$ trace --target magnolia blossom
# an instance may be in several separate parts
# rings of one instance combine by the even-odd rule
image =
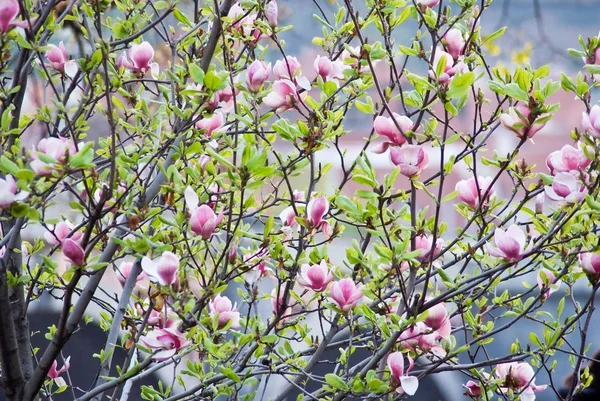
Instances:
[[[195,192],[191,187],[187,187],[184,195],[186,203],[191,213],[191,216],[189,221],[191,229],[195,234],[199,235],[205,240],[209,239],[216,229],[221,223],[223,219],[223,212],[220,212],[218,216],[210,206],[205,204],[198,206],[199,202],[199,198]]]
[[[45,56],[49,63],[52,68],[58,71],[63,72],[70,77],[74,77],[78,69],[77,63],[72,60],[68,60],[67,52],[63,42],[61,41],[58,47],[52,44],[48,45],[49,49],[46,51]]]
[[[225,87],[225,88],[215,92],[214,93],[211,98],[206,104],[209,109],[213,111],[218,109],[225,113],[229,113],[234,107],[234,99],[240,91],[238,88],[233,88],[230,86]],[[197,88],[200,92],[201,87]]]
[[[440,338],[448,338],[451,333],[451,324],[447,309],[446,308],[444,302],[436,304],[427,310],[427,316],[424,322],[427,326],[434,330],[436,335]]]
[[[550,153],[546,159],[546,164],[552,175],[555,175],[562,172],[571,174],[577,176],[587,168],[591,164],[591,160],[587,158],[581,147],[581,143],[580,142],[578,148],[568,145],[563,146],[561,150]]]
[[[585,112],[582,113],[582,123],[583,129],[587,132],[593,137],[597,139],[600,138],[600,105],[594,105],[591,110],[589,114]]]
[[[474,381],[470,380],[465,384],[462,386],[466,389],[465,394],[466,395],[477,398],[481,396],[482,394],[482,390],[480,384]]]
[[[475,176],[465,180],[461,180],[456,184],[455,189],[458,193],[459,200],[476,210],[479,205],[480,201],[480,196],[484,196],[484,205],[494,193],[494,188],[492,187],[493,177],[486,177],[478,176],[476,181]]]
[[[300,64],[296,57],[290,56],[286,56],[285,59],[279,60],[274,64],[273,71],[274,76],[279,80],[288,80],[292,82],[301,88],[306,90],[310,90],[311,86],[310,82],[307,78],[302,75],[302,69]]]
[[[151,310],[148,316],[147,324],[150,326],[162,328],[177,327],[181,322],[178,315],[168,306],[167,306],[159,311],[155,309]],[[145,316],[146,312],[143,308],[138,305],[138,308],[140,311],[141,316]]]
[[[587,188],[574,176],[568,173],[560,172],[554,178],[553,185],[545,187],[545,192],[548,197],[549,198],[562,204],[569,204],[578,203],[582,201],[587,193]]]
[[[263,99],[264,104],[271,108],[276,109],[277,114],[294,107],[299,100],[299,97],[295,86],[293,82],[287,79],[281,79],[283,80],[278,80],[273,83],[270,93]]]
[[[491,256],[504,258],[508,261],[517,262],[522,259],[527,252],[531,249],[532,244],[526,244],[526,237],[524,231],[518,226],[513,224],[505,231],[499,227],[495,229],[493,244],[487,244],[487,251]]]
[[[285,290],[282,286],[278,289],[276,288],[272,290],[271,295],[271,300],[274,313],[279,316],[283,319],[290,317],[292,313],[292,309],[290,305],[286,303],[284,298]]]
[[[585,271],[593,275],[597,275],[600,274],[600,253],[592,252],[587,252],[579,254],[580,264]]]
[[[143,270],[149,277],[152,282],[157,282],[161,285],[166,286],[172,285],[178,283],[178,272],[180,260],[178,256],[168,251],[164,251],[162,256],[154,260],[152,260],[145,256],[142,258],[141,265]]]
[[[190,340],[186,340],[184,335],[175,327],[168,327],[164,328],[155,328],[146,335],[141,337],[140,340],[144,345],[154,351],[155,351],[152,358],[156,361],[164,361],[174,356],[177,352],[191,344]]]
[[[452,56],[455,61],[458,57],[464,53],[465,41],[463,37],[462,33],[459,29],[453,28],[448,31],[444,37],[447,47],[448,53]]]
[[[235,329],[240,327],[239,320],[240,322],[240,314],[235,307],[238,305],[232,305],[231,301],[228,297],[224,296],[217,295],[213,301],[209,302],[209,309],[211,318],[217,316],[218,323],[218,327],[221,328],[225,327],[228,323],[232,323],[231,324],[230,328]]]
[[[57,245],[62,243],[68,237],[75,241],[79,241],[83,235],[81,232],[73,231],[75,228],[73,224],[69,221],[62,221],[48,231],[44,233],[44,237],[47,243],[51,245]]]
[[[0,32],[5,33],[9,31],[14,27],[18,27],[25,28],[29,27],[28,21],[20,21],[16,20],[20,10],[20,8],[18,0],[0,0]]]
[[[386,151],[389,146],[398,146],[403,145],[406,141],[406,136],[407,132],[413,130],[415,124],[408,117],[400,115],[396,113],[392,113],[393,117],[378,116],[374,121],[373,128],[376,133],[381,136],[385,136],[388,140],[374,149],[374,153],[382,153]]]
[[[345,278],[333,283],[330,288],[329,291],[331,299],[335,302],[342,311],[347,312],[355,307],[363,296],[362,290],[363,286],[357,286],[351,278]]]
[[[271,0],[267,5],[265,9],[265,16],[267,20],[267,21],[271,27],[276,27],[278,24],[278,6],[276,0]]]
[[[292,206],[290,206],[286,208],[280,213],[279,217],[281,221],[284,226],[292,227],[293,226],[297,223],[295,219],[296,215]]]
[[[246,75],[246,85],[248,89],[252,92],[258,92],[261,88],[265,81],[268,79],[271,72],[271,64],[267,64],[260,60],[256,60],[252,62],[248,68]]]
[[[323,217],[328,213],[329,209],[329,204],[327,200],[324,196],[320,196],[311,200],[308,204],[306,210],[309,222],[312,226],[316,227],[320,225],[323,221]]]
[[[82,266],[84,262],[85,258],[85,252],[79,243],[71,238],[67,238],[62,241],[61,249],[65,257],[66,257],[74,264],[78,266]]]
[[[446,353],[445,349],[439,344],[438,340],[444,338],[448,338],[450,334],[451,328],[450,323],[447,324],[447,329],[443,326],[441,327],[443,331],[444,336],[443,336],[435,330],[428,326],[423,322],[417,322],[412,326],[405,329],[400,335],[399,340],[401,347],[406,350],[420,350],[427,353],[431,353],[439,357],[444,357]]]
[[[69,370],[70,366],[70,356],[64,360],[64,365],[58,370],[58,361],[54,360],[47,374],[48,378],[54,381],[54,383],[59,387],[67,386],[66,385],[65,379],[59,376]]]
[[[266,277],[272,278],[276,277],[273,271],[268,265],[270,259],[267,250],[262,249],[257,252],[253,254],[245,255],[244,260],[245,264],[251,268],[244,274],[244,278],[247,283],[252,284],[256,283],[259,280]]]
[[[538,271],[537,280],[538,288],[543,292],[543,296],[544,300],[546,299],[553,293],[559,289],[561,282],[557,280],[555,275],[550,269],[543,268]]]
[[[543,192],[541,193],[539,193],[535,198],[534,204],[535,206],[535,211],[538,215],[539,214],[543,213],[543,211],[545,200],[545,193]]]
[[[130,262],[122,262],[116,270],[116,276],[122,286],[124,286],[128,277],[130,276],[134,263]],[[140,282],[148,276],[144,272],[140,272],[135,279],[135,283]]]
[[[459,60],[455,64],[454,58],[448,53],[439,48],[435,52],[433,63],[432,65],[433,69],[428,73],[432,79],[437,79],[441,84],[446,83],[450,81],[457,73],[466,71],[467,67],[464,62]],[[442,62],[444,66],[440,76],[437,76],[438,67]]]
[[[445,242],[441,237],[436,239],[435,247],[433,247],[433,242],[433,238],[424,234],[416,237],[415,240],[415,244],[416,250],[420,250],[420,254],[416,258],[422,261],[427,261],[431,258],[430,254],[433,248],[433,259],[437,258]]]
[[[0,209],[5,209],[9,208],[13,203],[25,200],[29,195],[29,193],[25,191],[19,191],[17,187],[16,182],[11,175],[6,175],[4,179],[0,178]]]
[[[159,65],[152,61],[154,56],[154,50],[152,46],[149,42],[145,41],[140,44],[133,44],[131,48],[126,52],[121,53],[117,60],[117,67],[123,67],[137,73],[145,73],[149,70],[151,70],[152,75],[158,75]]]
[[[50,163],[40,160],[38,153],[42,154],[46,157],[50,157],[60,164],[65,164],[69,156],[74,156],[77,152],[77,148],[75,144],[71,139],[60,136],[56,138],[52,137],[40,140],[37,147],[37,152],[34,148],[31,154],[32,160],[31,167],[37,175],[52,175],[53,171],[60,171],[60,166],[57,166],[56,163]],[[79,147],[84,146],[80,142]]]
[[[500,123],[506,128],[512,131],[521,138],[531,138],[547,124],[545,123],[537,123],[530,121],[531,111],[528,106],[522,104],[518,106],[509,108],[508,112],[500,115]]]
[[[218,112],[214,112],[210,117],[206,117],[197,121],[195,125],[197,129],[205,130],[208,137],[212,136],[213,133],[223,127],[225,123],[225,120],[222,113]]]
[[[341,59],[333,61],[326,57],[318,55],[317,56],[314,62],[314,68],[317,73],[324,81],[342,79],[345,77],[343,71],[348,68]]]
[[[316,292],[321,292],[325,290],[330,282],[333,280],[333,276],[330,271],[324,259],[318,264],[311,265],[307,264],[303,264],[301,267],[300,277],[298,279],[298,283],[301,285],[309,288]]]
[[[548,386],[544,385],[538,386],[534,384],[535,373],[532,367],[528,363],[524,362],[519,363],[515,362],[511,362],[509,363],[499,364],[496,368],[496,376],[500,379],[504,379],[504,384],[502,387],[511,389],[517,391],[521,391],[520,400],[527,401],[531,401],[535,400],[535,392],[543,391]]]
[[[422,10],[425,10],[425,8],[431,8],[437,5],[440,1],[441,0],[417,0],[416,3],[420,6]]]
[[[411,178],[419,175],[429,164],[429,158],[422,146],[407,144],[399,148],[393,147],[390,151],[390,158],[393,164],[400,167],[400,173],[407,177]]]
[[[408,376],[408,374],[413,367],[414,363],[412,358],[408,357],[409,365],[405,371],[404,358],[403,352],[392,352],[387,359],[387,364],[390,370],[390,374],[396,381],[399,385],[397,389],[398,392],[403,392],[409,395],[414,395],[418,388],[419,383],[417,377],[413,376]]]

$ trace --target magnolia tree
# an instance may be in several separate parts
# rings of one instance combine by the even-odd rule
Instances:
[[[8,401],[48,399],[66,390],[77,400],[114,400],[263,399],[371,399],[405,399],[417,393],[420,380],[440,372],[461,371],[465,397],[475,399],[533,400],[540,391],[557,393],[562,378],[553,377],[557,352],[570,354],[574,376],[562,397],[569,400],[590,385],[588,334],[600,272],[597,220],[600,206],[596,157],[600,135],[600,106],[591,103],[591,91],[600,75],[600,39],[580,40],[581,48],[569,52],[583,60],[580,74],[554,81],[548,67],[492,67],[483,49],[505,32],[487,30],[479,24],[491,0],[357,0],[277,2],[273,0],[153,1],[0,0],[1,106],[0,206],[3,232],[0,271],[0,382]],[[562,87],[586,108],[581,121],[547,157],[546,166],[532,166],[519,154],[560,108],[548,99]],[[105,345],[88,351],[100,360],[93,387],[84,389],[69,379],[74,366],[63,349],[95,320],[107,332]],[[313,6],[321,30],[310,45],[317,56],[306,62],[284,39],[288,29],[279,10]],[[31,333],[27,313],[44,294],[50,294],[60,306],[60,317],[43,333]],[[516,338],[510,327],[523,319],[539,326],[539,332],[492,356],[485,347],[497,336]],[[162,369],[175,375],[174,382],[144,387],[133,396],[132,383]],[[516,145],[507,152],[482,152],[498,137]],[[97,141],[86,138],[94,118],[105,123]],[[360,132],[348,122],[358,113],[371,129]],[[575,284],[589,287],[584,303],[572,297]],[[459,214],[457,226],[447,228],[448,205]],[[41,91],[44,103],[31,109],[24,102]],[[559,300],[556,312],[541,311],[550,296]],[[33,335],[46,337],[43,348],[32,348]],[[385,171],[376,171],[373,159],[385,157]],[[118,347],[127,353],[118,365],[112,356]],[[509,182],[512,190],[500,197],[500,182]],[[106,279],[116,274],[122,287],[111,287]],[[349,152],[349,138],[361,146],[358,154]],[[273,376],[283,383],[265,393]],[[575,311],[571,317],[561,314],[566,303]],[[573,332],[580,337],[576,346],[565,337]],[[58,41],[70,34],[71,45]],[[39,236],[24,235],[35,227]]]

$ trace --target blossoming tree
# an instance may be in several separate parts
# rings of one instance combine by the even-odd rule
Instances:
[[[570,54],[583,58],[581,74],[554,81],[547,66],[493,67],[483,49],[505,31],[488,32],[479,22],[493,2],[481,0],[338,0],[323,8],[321,0],[278,3],[274,0],[154,1],[42,1],[0,0],[1,92],[0,202],[2,225],[0,272],[0,383],[8,401],[47,399],[68,389],[76,400],[128,400],[132,382],[160,370],[174,371],[178,385],[143,386],[140,397],[150,400],[233,399],[288,399],[293,392],[301,399],[404,399],[417,393],[422,379],[446,371],[462,372],[466,398],[533,400],[539,391],[558,391],[560,379],[553,377],[556,353],[569,352],[575,374],[564,396],[569,399],[590,385],[587,333],[600,277],[597,222],[600,211],[597,156],[600,133],[600,107],[590,100],[599,75],[600,38],[591,38]],[[559,90],[571,93],[585,108],[581,124],[563,136],[568,144],[548,155],[545,166],[532,166],[519,155],[524,144],[536,139],[559,108],[548,99]],[[106,345],[92,351],[101,363],[93,387],[84,391],[65,374],[76,366],[62,350],[101,308]],[[280,8],[313,6],[322,30],[310,45],[317,54],[308,62],[283,40],[292,26],[283,26]],[[33,350],[27,310],[49,291],[60,305],[60,317],[45,334],[45,347]],[[528,343],[516,341],[498,357],[489,355],[485,346],[523,319],[539,325],[540,335],[531,332]],[[492,138],[517,139],[509,153],[485,152]],[[96,142],[87,138],[95,117],[107,127]],[[582,304],[571,296],[575,285],[583,283],[591,290]],[[32,109],[25,106],[31,91],[43,92],[44,103]],[[355,129],[347,116],[359,114],[369,124],[366,132]],[[443,206],[455,209],[460,222],[449,230]],[[554,314],[541,311],[550,296],[561,299]],[[125,349],[127,359],[115,369],[113,355],[116,348]],[[284,384],[264,395],[270,377],[280,378]],[[357,155],[347,152],[349,138],[362,144]],[[565,336],[578,331],[581,344],[573,346]],[[387,169],[375,169],[373,159],[385,157]],[[500,194],[500,182],[511,182],[512,192]],[[576,311],[571,317],[562,314],[566,302]],[[26,236],[27,229],[37,227],[44,235]],[[112,275],[121,285],[116,289],[107,284]],[[551,381],[538,385],[540,371]],[[397,34],[410,25],[413,36]],[[447,183],[460,173],[462,178],[452,187]],[[314,373],[324,365],[328,373]]]

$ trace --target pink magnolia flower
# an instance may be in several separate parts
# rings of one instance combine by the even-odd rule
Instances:
[[[399,385],[397,389],[398,392],[403,392],[409,395],[414,395],[418,388],[419,383],[417,377],[413,376],[408,376],[408,374],[413,367],[414,363],[412,358],[408,357],[409,365],[405,371],[404,358],[403,352],[392,352],[387,359],[387,364],[390,370],[390,374],[396,381]]]
[[[216,229],[221,223],[223,219],[223,212],[220,212],[218,216],[210,206],[204,204],[199,206],[199,199],[196,193],[191,187],[187,187],[184,194],[186,203],[191,213],[191,216],[189,221],[191,229],[195,234],[199,235],[205,240],[209,239]]]
[[[314,62],[314,68],[318,75],[322,77],[323,81],[342,79],[345,77],[343,71],[348,68],[341,59],[333,61],[326,57],[318,55],[317,56]]]
[[[308,221],[313,227],[318,227],[324,222],[323,217],[328,213],[329,209],[329,205],[328,200],[323,196],[319,196],[321,197],[313,198],[308,204],[306,210]]]
[[[31,166],[34,171],[37,175],[52,175],[53,171],[60,171],[60,166],[57,166],[56,163],[48,163],[40,160],[38,153],[40,153],[55,160],[60,164],[65,164],[69,156],[74,156],[77,152],[77,148],[73,140],[68,138],[59,136],[58,138],[51,137],[40,140],[37,147],[37,152],[35,148],[31,154],[32,159]],[[80,142],[79,147],[84,146]]]
[[[214,111],[218,109],[225,113],[229,113],[234,107],[234,99],[240,91],[238,88],[233,88],[230,86],[225,87],[225,88],[215,92],[211,98],[206,104],[210,110]],[[197,89],[200,90],[201,88]]]
[[[534,205],[535,203],[535,211],[538,215],[539,214],[543,213],[543,211],[545,200],[545,193],[539,193],[535,198]]]
[[[525,233],[519,226],[513,224],[505,231],[499,227],[495,229],[493,244],[487,244],[487,251],[491,256],[504,258],[508,261],[517,262],[522,259],[525,254],[531,249],[531,244],[527,245]]]
[[[442,336],[423,322],[418,322],[412,326],[405,329],[400,335],[399,340],[401,347],[406,350],[420,350],[427,353],[431,352],[433,354],[439,357],[444,357],[446,353],[445,349],[436,341],[441,338],[447,338]]]
[[[440,1],[441,0],[417,0],[416,2],[420,7],[423,10],[425,10],[425,8],[431,8],[436,6]]]
[[[244,256],[244,262],[250,269],[244,274],[244,278],[247,283],[252,284],[256,283],[257,281],[266,277],[272,278],[276,277],[273,271],[268,265],[269,260],[270,260],[268,252],[264,249],[262,249],[257,252],[250,254]]]
[[[157,75],[159,67],[157,63],[152,62],[154,55],[154,50],[152,46],[149,42],[145,41],[140,44],[133,44],[131,48],[128,51],[121,53],[117,60],[117,67],[123,67],[137,73],[145,73],[149,70],[151,70],[152,75]]]
[[[330,288],[329,291],[331,299],[335,302],[342,311],[347,312],[355,307],[363,296],[362,290],[363,286],[357,286],[351,278],[345,278],[333,283]]]
[[[212,136],[213,133],[223,127],[225,123],[225,120],[221,112],[214,112],[211,117],[206,117],[196,122],[195,127],[201,130],[205,130],[208,137]]]
[[[557,173],[564,172],[577,176],[591,164],[591,160],[586,157],[585,154],[581,148],[581,144],[580,142],[578,148],[568,145],[563,146],[561,150],[550,153],[546,159],[546,164],[552,175],[556,175]]]
[[[25,191],[19,191],[17,187],[16,182],[11,175],[6,175],[4,179],[0,178],[0,209],[5,209],[9,208],[13,203],[25,200],[29,195],[29,193]]]
[[[25,21],[20,21],[16,20],[20,10],[19,2],[16,0],[0,0],[0,32],[5,33],[9,31],[14,27],[28,28],[29,24]]]
[[[159,258],[152,260],[145,256],[142,258],[141,265],[143,270],[153,282],[157,282],[161,285],[166,286],[172,285],[178,282],[179,257],[171,252],[165,251]]]
[[[291,56],[286,56],[285,59],[279,60],[274,64],[273,71],[274,76],[279,80],[288,80],[292,82],[296,85],[306,90],[310,90],[311,85],[308,79],[302,75],[301,65],[295,57]]]
[[[124,286],[128,277],[129,277],[134,264],[131,262],[122,262],[116,270],[116,276],[122,286]],[[137,276],[134,283],[138,283],[148,276],[142,271]]]
[[[74,264],[78,266],[84,265],[85,253],[83,249],[80,244],[71,238],[67,238],[62,241],[62,246],[61,246],[63,254]]]
[[[545,192],[549,199],[559,202],[561,204],[572,204],[581,202],[587,193],[587,188],[574,176],[568,173],[560,172],[554,178],[553,185],[545,187]]]
[[[543,300],[547,299],[550,295],[559,289],[561,282],[557,280],[555,275],[550,269],[543,268],[538,271],[537,280],[538,287],[543,293]]]
[[[584,253],[580,253],[579,256],[580,263],[583,269],[587,272],[591,274],[596,275],[600,274],[600,253],[592,252],[586,252]]]
[[[510,362],[497,365],[496,370],[496,376],[500,379],[504,379],[504,385],[501,387],[509,388],[522,392],[520,398],[522,401],[531,401],[535,400],[535,393],[546,389],[546,385],[537,386],[534,382],[535,373],[532,367],[528,363],[524,362],[519,363],[515,362]]]
[[[400,167],[400,173],[407,177],[411,178],[419,175],[424,169],[428,167],[429,161],[429,156],[420,145],[413,145],[407,144],[399,148],[394,147],[390,149],[390,158],[393,164]]]
[[[455,61],[458,57],[464,53],[465,41],[463,37],[462,33],[459,29],[453,28],[448,31],[444,37],[447,47],[448,53],[452,56]]]
[[[416,237],[415,240],[415,245],[416,249],[421,251],[417,258],[422,261],[428,261],[430,258],[430,254],[433,247],[433,259],[437,258],[444,244],[444,240],[441,238],[437,238],[436,241],[435,247],[432,246],[433,244],[433,238],[424,234]]]
[[[385,136],[388,140],[374,149],[374,153],[382,153],[386,151],[389,146],[398,146],[403,145],[406,141],[406,135],[408,131],[412,131],[414,127],[414,123],[408,117],[400,115],[396,113],[392,113],[394,118],[389,117],[379,116],[374,120],[373,128],[376,133],[381,136]]]
[[[589,133],[592,137],[596,138],[600,138],[600,105],[594,105],[590,111],[590,113],[582,112],[582,125],[584,130]]]
[[[45,232],[44,235],[46,242],[51,245],[56,245],[60,244],[71,234],[75,227],[71,222],[67,220],[68,221],[61,221],[49,231]],[[79,241],[83,234],[76,231],[69,237],[75,241]]]
[[[248,68],[246,76],[246,85],[248,89],[252,92],[258,92],[261,88],[266,80],[268,79],[271,72],[271,64],[267,64],[260,60],[256,60],[252,62]]]
[[[191,344],[190,340],[186,340],[184,334],[179,331],[176,327],[169,327],[165,328],[155,328],[144,336],[139,339],[144,345],[154,351],[153,358],[156,362],[164,361],[174,356],[177,352]]]
[[[448,53],[439,48],[435,52],[433,63],[432,65],[433,69],[429,71],[429,74],[432,79],[437,79],[441,84],[447,83],[459,72],[464,72],[467,70],[467,66],[460,60],[455,63],[454,58]],[[437,68],[440,63],[444,63],[445,65],[439,77],[437,75]]]
[[[217,295],[213,301],[209,302],[209,306],[210,316],[213,317],[216,315],[218,320],[218,327],[221,328],[225,327],[227,324],[231,322],[230,328],[235,329],[239,328],[240,314],[236,309],[236,305],[232,305],[231,301],[228,297],[224,296]]]
[[[233,28],[238,29],[238,31],[241,26],[241,20],[245,14],[245,12],[241,6],[239,2],[235,2],[231,7],[229,11],[227,16],[232,19],[234,23]]]
[[[64,365],[58,370],[58,361],[54,360],[49,371],[48,371],[47,376],[50,380],[51,378],[57,386],[60,387],[66,386],[66,382],[63,378],[59,376],[69,370],[70,366],[70,356],[64,360]]]
[[[166,312],[164,308],[159,311],[152,309],[148,317],[148,325],[155,327],[164,328],[177,327],[180,322],[178,315],[168,306],[166,306]],[[142,308],[138,306],[143,317],[146,313]]]
[[[292,307],[284,302],[285,290],[283,286],[278,289],[276,288],[272,290],[271,295],[271,300],[274,313],[279,316],[283,319],[290,317],[292,313]],[[283,307],[285,303],[285,308]]]
[[[265,10],[265,16],[270,26],[274,28],[278,25],[278,6],[276,0],[271,0],[267,5],[266,9]]]
[[[78,68],[76,62],[72,60],[68,60],[67,52],[63,42],[61,41],[58,47],[52,44],[48,45],[49,49],[46,51],[45,56],[49,62],[51,67],[57,71],[64,72],[67,76],[71,77],[75,76]]]
[[[508,112],[500,115],[500,121],[504,127],[512,131],[521,138],[531,138],[547,124],[545,123],[535,123],[531,124],[529,120],[531,113],[531,111],[528,106],[522,104],[518,106],[509,108]]]
[[[476,181],[475,176],[465,180],[461,180],[456,184],[455,189],[458,193],[459,200],[471,207],[473,210],[478,208],[480,201],[480,197],[485,195],[484,205],[494,193],[494,188],[492,187],[493,177],[486,177],[478,176]]]
[[[448,338],[451,333],[451,323],[444,302],[436,304],[427,310],[428,314],[424,322],[427,326],[434,330],[439,338]]]
[[[290,227],[292,227],[296,225],[296,215],[292,206],[289,206],[282,211],[279,216],[283,226]]]
[[[480,384],[474,381],[470,380],[465,384],[462,386],[466,389],[465,394],[466,395],[476,398],[481,396],[482,394],[482,390]]]
[[[316,292],[321,292],[325,290],[330,282],[333,280],[333,276],[330,271],[324,259],[318,264],[311,265],[307,264],[302,264],[300,276],[297,281],[301,285],[309,288]]]
[[[298,93],[293,82],[287,79],[281,79],[283,80],[278,80],[273,83],[270,93],[262,101],[269,107],[275,109],[277,113],[280,113],[294,107],[298,103],[299,99]]]

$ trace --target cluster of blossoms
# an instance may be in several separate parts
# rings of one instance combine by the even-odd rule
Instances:
[[[488,383],[496,383],[500,392],[505,395],[509,395],[509,391],[515,394],[519,394],[519,399],[525,401],[531,401],[535,400],[535,393],[546,389],[547,385],[535,385],[535,373],[531,365],[525,362],[510,362],[508,363],[502,363],[497,365],[495,371],[495,378],[484,372],[483,371],[482,375]],[[466,390],[465,394],[475,399],[480,399],[485,393],[484,388],[478,383],[474,381],[468,381],[464,386]]]

